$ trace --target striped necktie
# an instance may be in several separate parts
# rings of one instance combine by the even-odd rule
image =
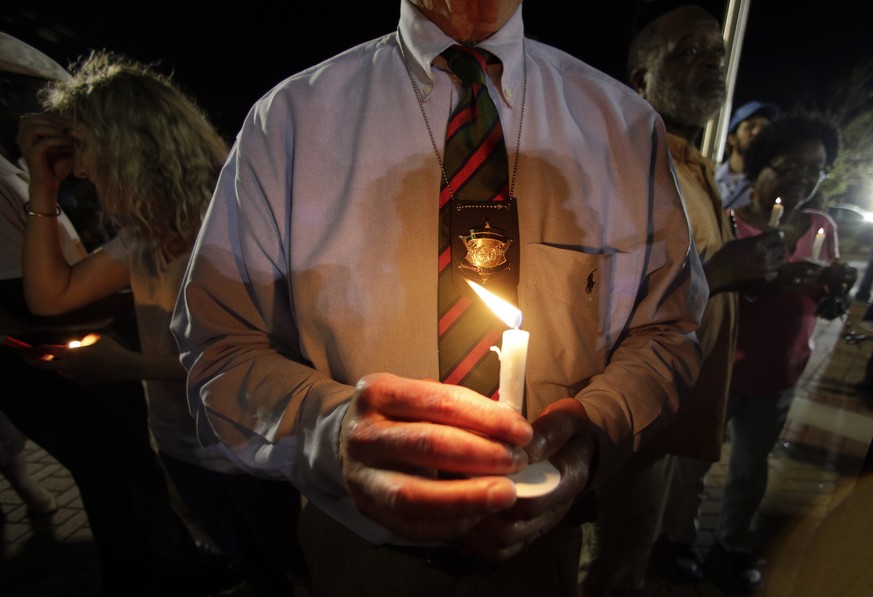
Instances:
[[[452,243],[462,243],[451,233],[451,214],[466,203],[501,202],[509,200],[507,154],[501,125],[496,107],[488,93],[485,81],[486,64],[492,57],[486,50],[454,45],[442,54],[452,72],[462,83],[460,99],[451,116],[447,127],[443,163],[446,178],[440,192],[439,277],[439,357],[441,382],[466,386],[488,397],[495,397],[499,382],[499,359],[489,348],[497,343],[506,326],[478,299],[466,295],[453,284]]]

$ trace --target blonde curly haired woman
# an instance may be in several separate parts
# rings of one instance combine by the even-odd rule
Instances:
[[[290,594],[292,576],[302,573],[296,551],[296,521],[299,496],[290,484],[254,478],[200,446],[185,395],[185,375],[169,325],[184,270],[221,166],[227,155],[227,146],[199,108],[173,82],[145,65],[100,51],[76,66],[71,80],[54,83],[42,92],[46,113],[23,118],[18,141],[31,175],[23,260],[25,294],[31,311],[44,315],[64,313],[130,287],[136,308],[141,351],[129,350],[107,336],[87,347],[64,351],[57,360],[32,363],[82,383],[120,379],[143,379],[149,403],[150,427],[169,475],[193,516],[221,549],[238,564],[244,577],[259,594]],[[58,245],[57,200],[59,185],[70,173],[94,184],[104,215],[119,232],[114,239],[71,268],[63,258]]]

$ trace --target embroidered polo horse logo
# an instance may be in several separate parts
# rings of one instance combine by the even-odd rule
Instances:
[[[596,284],[595,277],[595,273],[597,272],[597,268],[594,268],[587,277],[586,286],[585,290],[586,294],[591,295],[593,291]]]

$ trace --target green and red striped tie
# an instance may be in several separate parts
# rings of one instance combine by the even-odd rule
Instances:
[[[451,116],[447,128],[443,162],[448,185],[444,179],[440,194],[439,275],[439,361],[441,382],[466,386],[488,397],[496,397],[499,381],[499,359],[489,348],[497,343],[506,327],[480,300],[461,295],[453,285],[452,264],[452,243],[461,241],[452,238],[449,212],[465,202],[507,201],[509,197],[507,152],[497,109],[488,93],[485,81],[486,66],[492,55],[485,50],[461,46],[453,46],[442,53],[452,73],[463,83],[460,99]]]

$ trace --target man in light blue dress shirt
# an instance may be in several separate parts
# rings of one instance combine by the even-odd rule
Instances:
[[[282,82],[253,106],[226,164],[190,264],[173,325],[189,375],[189,399],[202,442],[256,474],[291,480],[309,499],[300,524],[317,594],[443,594],[460,586],[489,594],[575,594],[580,528],[566,517],[598,479],[614,472],[645,439],[664,427],[699,371],[699,353],[693,333],[706,298],[705,283],[670,164],[663,124],[655,112],[626,86],[558,50],[524,37],[520,0],[472,0],[464,4],[402,0],[399,30],[351,49]],[[437,323],[437,241],[441,159],[446,123],[459,97],[459,86],[439,54],[457,42],[480,45],[500,61],[488,68],[487,87],[502,122],[518,210],[520,252],[518,302],[529,338],[524,417],[465,388],[429,381],[438,378]],[[560,485],[544,498],[520,499],[506,475],[547,457],[562,473]]]

